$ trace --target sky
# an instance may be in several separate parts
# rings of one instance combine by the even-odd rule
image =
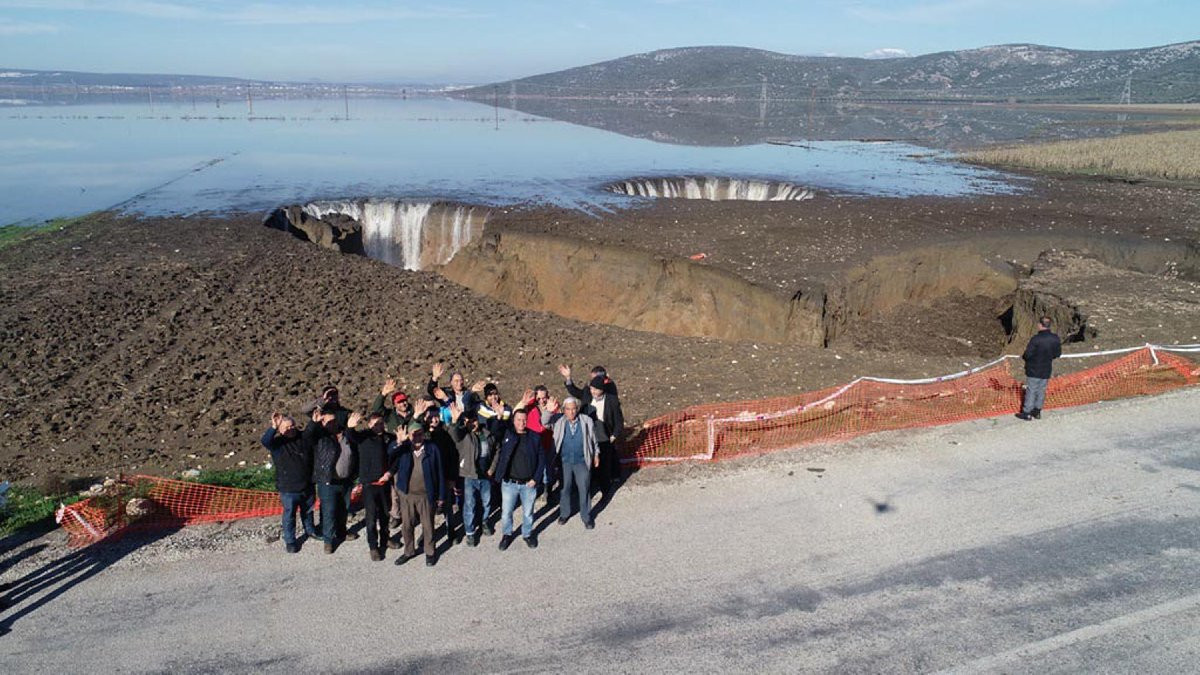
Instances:
[[[916,54],[1019,42],[1083,49],[1127,49],[1200,39],[1200,0],[417,0],[413,1],[351,0],[323,3],[311,0],[0,0],[0,68],[213,75],[297,81],[424,83],[484,83],[552,71],[662,48],[703,45],[739,45],[795,54],[852,56]]]

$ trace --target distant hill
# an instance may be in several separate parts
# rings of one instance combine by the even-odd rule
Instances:
[[[0,84],[7,85],[45,86],[130,87],[216,86],[230,86],[254,84],[253,80],[229,77],[200,76],[196,75],[104,73],[65,71],[50,71],[0,68]]]
[[[1027,44],[1015,44],[886,59],[799,56],[739,47],[692,47],[660,50],[566,70],[462,90],[455,96],[489,101],[498,96],[505,105],[518,98],[644,98],[662,100],[851,99],[867,100],[924,101],[1121,102],[1128,82],[1132,102],[1200,102],[1200,40],[1137,50],[1085,51]]]

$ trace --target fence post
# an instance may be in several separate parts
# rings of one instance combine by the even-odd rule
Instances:
[[[716,428],[716,421],[714,415],[709,415],[707,423],[707,456],[710,460],[714,458],[715,454]]]

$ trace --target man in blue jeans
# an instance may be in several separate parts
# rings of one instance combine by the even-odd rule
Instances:
[[[449,407],[451,418],[449,433],[456,446],[458,459],[458,471],[463,481],[463,512],[464,532],[468,546],[477,546],[480,538],[480,522],[484,532],[489,535],[494,532],[487,520],[491,510],[491,481],[487,474],[495,454],[495,444],[490,435],[480,422],[475,410],[465,410],[457,402],[452,402]],[[481,504],[481,514],[476,514],[476,503]]]
[[[1021,412],[1015,416],[1026,421],[1040,419],[1048,383],[1052,373],[1052,361],[1062,356],[1061,339],[1051,331],[1052,319],[1048,316],[1042,316],[1038,324],[1038,333],[1031,338],[1022,356],[1025,363],[1026,389]]]
[[[295,533],[295,511],[299,509],[305,533],[310,538],[316,538],[312,515],[313,497],[311,478],[314,448],[324,431],[323,424],[332,423],[335,415],[323,413],[318,409],[312,411],[312,420],[301,434],[297,431],[294,420],[280,413],[272,413],[271,426],[261,438],[261,442],[270,452],[276,475],[276,486],[279,493],[283,509],[282,520],[282,538],[288,553],[296,553],[298,549]]]
[[[533,516],[539,476],[543,475],[545,458],[541,448],[540,437],[527,429],[527,411],[517,410],[512,414],[511,427],[506,428],[504,438],[488,476],[500,481],[502,501],[502,536],[499,546],[499,550],[506,550],[514,540],[513,529],[513,511],[519,498],[523,511],[522,536],[528,548],[537,548],[537,542],[533,535]]]

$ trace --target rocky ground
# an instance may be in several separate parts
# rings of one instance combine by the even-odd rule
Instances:
[[[595,362],[606,365],[619,383],[630,424],[694,403],[766,397],[817,388],[865,374],[920,377],[958,370],[1004,348],[986,298],[954,297],[927,305],[901,306],[851,331],[829,349],[675,337],[578,322],[543,313],[513,309],[427,272],[409,272],[357,256],[339,255],[262,226],[260,214],[219,218],[143,219],[107,215],[0,250],[0,474],[26,483],[128,472],[172,473],[187,468],[227,468],[266,460],[256,440],[271,410],[297,411],[324,383],[337,383],[350,406],[365,407],[386,377],[395,376],[406,392],[419,393],[431,362],[442,358],[472,379],[493,378],[510,399],[537,382],[559,388],[555,365],[566,362],[582,373]],[[876,256],[949,240],[969,242],[1000,257],[1033,259],[1056,242],[1116,234],[1136,241],[1195,240],[1200,224],[1200,202],[1195,191],[1082,180],[1041,180],[1023,194],[965,199],[893,199],[820,196],[811,202],[776,204],[662,202],[597,220],[553,210],[516,210],[495,217],[488,228],[513,228],[579,237],[674,255],[708,254],[704,261],[785,293]],[[1151,341],[1192,341],[1200,331],[1193,279],[1124,270],[1088,258],[1066,271],[1043,271],[1049,289],[1077,295],[1102,321],[1095,341],[1106,347]],[[1152,311],[1141,301],[1156,298]]]

